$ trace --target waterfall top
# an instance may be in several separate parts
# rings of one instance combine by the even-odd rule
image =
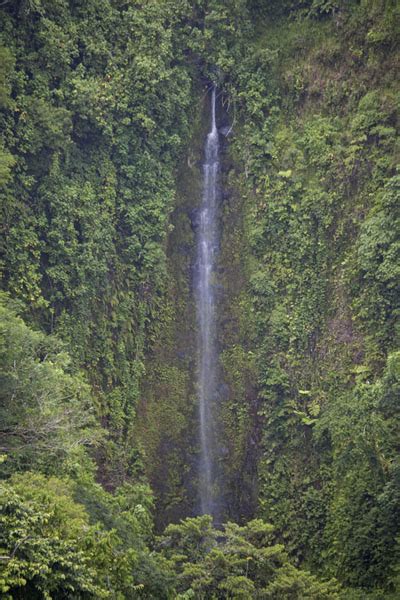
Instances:
[[[216,118],[216,89],[214,85],[213,87],[211,104],[212,102],[212,121],[211,126],[212,124],[211,131],[211,136],[216,137],[217,133]]]

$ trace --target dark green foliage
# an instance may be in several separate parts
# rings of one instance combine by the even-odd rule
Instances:
[[[10,300],[2,294],[0,310],[1,341],[0,346],[0,445],[0,507],[1,535],[0,589],[3,598],[137,598],[142,596],[159,598],[167,595],[173,577],[171,573],[165,573],[162,559],[151,555],[147,546],[152,536],[152,493],[145,484],[124,484],[111,495],[94,481],[95,469],[87,451],[104,444],[104,434],[96,424],[93,398],[82,374],[76,373],[67,354],[58,340],[31,329],[17,316]]]
[[[236,598],[290,598],[294,600],[306,598],[318,600],[339,598],[337,585],[333,582],[322,583],[307,572],[299,571],[289,563],[283,547],[273,542],[273,528],[260,520],[249,521],[243,528],[233,523],[227,523],[221,532],[212,529],[210,517],[205,516],[194,519],[187,519],[177,525],[169,525],[159,543],[163,553],[169,560],[178,576],[178,588],[181,592],[178,598]]]
[[[235,181],[245,199],[245,242],[238,237],[245,250],[247,291],[241,302],[241,318],[250,321],[240,344],[251,347],[258,375],[258,431],[261,436],[261,456],[258,464],[259,514],[275,525],[280,538],[299,562],[341,579],[357,597],[358,586],[362,597],[391,597],[396,594],[399,526],[397,460],[398,413],[382,411],[383,399],[397,389],[393,366],[389,385],[386,364],[396,364],[398,347],[398,243],[399,237],[398,208],[398,87],[395,76],[399,39],[391,23],[398,23],[398,10],[393,3],[349,3],[315,2],[280,6],[280,12],[257,5],[259,18],[255,36],[226,75],[226,88],[235,104],[236,132],[231,149],[239,172]],[[228,368],[234,374],[238,357]],[[281,17],[291,9],[291,19]]]
[[[35,468],[49,472],[60,472],[63,463],[81,460],[83,448],[94,444],[99,438],[99,429],[96,425],[93,402],[89,387],[82,376],[71,369],[71,362],[67,353],[62,351],[62,345],[55,339],[30,329],[15,313],[9,305],[9,301],[3,294],[1,298],[0,315],[0,447],[6,461],[3,466],[6,472]]]
[[[329,554],[349,584],[371,587],[393,576],[392,567],[399,559],[398,536],[400,491],[398,473],[399,465],[395,450],[399,433],[399,414],[393,403],[393,398],[399,394],[399,352],[388,356],[388,364],[383,376],[372,383],[368,379],[368,375],[360,369],[354,389],[340,397],[326,409],[316,427],[317,436],[325,431],[329,433],[334,449],[333,463],[334,467],[334,480],[337,487],[328,521],[326,533],[329,544]]]
[[[371,342],[375,344],[377,352],[384,353],[388,350],[399,348],[399,301],[400,291],[399,287],[400,239],[399,233],[400,223],[399,207],[400,203],[400,176],[395,176],[388,181],[385,188],[380,194],[362,226],[360,234],[360,241],[357,256],[357,270],[358,284],[356,290],[357,296],[354,302],[355,309]]]
[[[1,591],[5,598],[41,597],[46,598],[56,597],[63,593],[67,597],[88,595],[88,597],[106,598],[108,594],[98,577],[91,559],[92,554],[98,554],[105,540],[96,539],[96,528],[90,528],[86,514],[81,506],[74,503],[69,487],[60,480],[53,478],[47,481],[42,476],[26,474],[15,478],[7,485],[2,484],[1,503],[1,542],[2,558]]]
[[[74,499],[78,487],[71,481],[52,477],[48,479],[41,475],[27,472],[22,475],[14,476],[6,483],[1,483],[0,510],[1,533],[0,538],[1,557],[0,576],[0,589],[3,598],[94,598],[168,598],[172,577],[163,558],[150,555],[143,542],[146,529],[147,508],[141,504],[137,493],[132,495],[132,490],[121,489],[114,499],[94,484],[85,484],[87,492],[95,503],[102,508],[100,521],[93,521],[93,506],[88,511]],[[104,526],[108,514],[110,521]],[[146,490],[142,500],[149,494]]]
[[[6,4],[2,6],[3,41],[6,45],[1,77],[6,148],[1,157],[0,177],[10,185],[3,193],[4,271],[6,290],[26,303],[27,316],[49,332],[56,332],[66,343],[75,364],[86,369],[99,397],[100,415],[111,431],[114,442],[126,446],[126,452],[117,453],[111,440],[105,458],[104,477],[114,486],[133,470],[137,453],[128,439],[138,399],[143,366],[145,341],[152,342],[154,319],[162,303],[166,280],[164,249],[168,219],[174,196],[174,168],[187,131],[187,112],[190,96],[188,67],[182,64],[186,3],[151,2],[122,5],[92,0],[88,3],[45,2]],[[12,71],[14,55],[18,69]],[[15,164],[10,182],[10,167]]]
[[[299,598],[394,599],[399,593],[400,468],[398,462],[399,318],[399,89],[397,81],[400,10],[393,0],[218,1],[8,0],[1,3],[0,90],[0,179],[3,289],[1,320],[1,593],[11,598]],[[227,517],[237,521],[216,532],[207,516],[168,526],[156,552],[151,550],[154,505],[159,528],[193,511],[196,503],[196,412],[194,387],[195,327],[190,287],[193,240],[190,215],[199,198],[206,84],[211,80],[222,90],[218,118],[233,125],[223,161],[224,199],[221,262],[217,276],[221,293],[219,326],[223,383],[219,405],[221,488]],[[249,519],[255,510],[274,527]],[[317,579],[337,578],[344,588]],[[156,493],[155,505],[147,479]]]

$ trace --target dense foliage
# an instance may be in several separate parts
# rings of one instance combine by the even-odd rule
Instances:
[[[181,20],[185,5],[151,2],[141,9],[131,3],[57,1],[3,3],[2,9],[3,69],[3,128],[6,149],[2,157],[4,266],[6,287],[12,295],[24,301],[28,319],[64,339],[76,365],[85,368],[97,393],[102,419],[112,434],[104,458],[104,478],[111,487],[122,482],[137,459],[130,435],[138,397],[145,339],[155,336],[153,315],[159,308],[165,283],[165,259],[163,248],[174,195],[174,171],[179,150],[186,135],[190,84],[187,67],[181,65],[182,43]]]
[[[339,599],[337,583],[331,582],[321,583],[313,576],[292,566],[289,562],[282,545],[274,543],[272,526],[260,520],[252,520],[242,527],[233,523],[227,523],[221,532],[214,530],[211,525],[211,517],[207,515],[193,519],[187,519],[179,524],[168,526],[160,543],[163,553],[172,564],[177,576],[178,589],[181,593],[178,598],[227,598],[245,599],[251,597],[269,599],[275,598],[286,599]]]
[[[230,343],[223,352],[227,381],[235,381],[223,411],[230,443],[237,448],[239,431],[246,429],[234,463],[226,462],[226,472],[236,490],[238,461],[245,467],[252,451],[257,460],[258,514],[274,524],[292,556],[312,570],[339,578],[348,588],[346,597],[368,597],[368,590],[380,588],[377,598],[398,594],[399,534],[399,412],[397,402],[399,379],[399,212],[398,139],[400,91],[396,77],[399,52],[399,8],[395,2],[365,2],[289,3],[274,14],[258,4],[254,39],[234,60],[234,66],[225,79],[225,87],[235,108],[236,124],[232,146],[236,173],[228,175],[234,199],[243,215],[238,234],[226,233],[226,258],[241,263],[248,281],[237,291]],[[225,208],[226,229],[237,221],[234,207]],[[241,254],[239,262],[233,249],[239,246]]]
[[[232,598],[390,600],[400,593],[399,335],[400,177],[398,172],[400,89],[398,83],[400,9],[395,0],[195,0],[4,0],[0,6],[0,178],[3,289],[0,306],[0,589],[3,598]],[[179,520],[196,511],[198,450],[196,398],[193,379],[196,348],[191,283],[196,208],[201,190],[201,151],[208,120],[206,89],[213,80],[222,92],[218,113],[229,134],[224,147],[221,263],[218,270],[220,359],[223,376],[219,401],[221,491],[227,523],[215,530],[208,516]],[[154,537],[153,518],[160,529],[169,523],[162,536]]]

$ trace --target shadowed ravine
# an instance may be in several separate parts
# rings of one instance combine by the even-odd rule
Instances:
[[[205,155],[203,167],[203,191],[199,217],[199,225],[197,237],[197,259],[196,270],[197,274],[196,297],[197,318],[199,331],[198,336],[198,383],[200,440],[201,450],[199,472],[199,489],[201,513],[215,515],[216,503],[214,486],[215,474],[214,458],[215,454],[215,438],[213,404],[215,402],[218,376],[216,338],[216,304],[213,280],[218,249],[219,230],[217,220],[217,215],[219,168],[219,147],[218,132],[216,124],[216,91],[213,87],[211,99],[211,129],[207,136],[205,147]]]

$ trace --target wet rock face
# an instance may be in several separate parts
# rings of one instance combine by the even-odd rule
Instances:
[[[232,127],[228,125],[219,128],[220,135],[221,134],[225,137],[226,137],[231,133],[232,129]]]
[[[193,208],[189,213],[190,224],[193,231],[197,231],[200,226],[201,219],[201,215],[200,208]]]
[[[203,189],[201,206],[198,210],[192,212],[191,225],[196,234],[195,296],[198,328],[197,381],[199,413],[200,447],[199,480],[200,513],[216,516],[218,501],[215,482],[216,478],[216,459],[218,444],[218,438],[215,425],[215,406],[218,395],[218,357],[216,328],[217,320],[215,274],[219,248],[220,226],[218,219],[220,165],[220,154],[219,135],[216,123],[216,92],[215,87],[212,92],[211,105],[211,129],[208,133],[205,146],[203,170]]]

